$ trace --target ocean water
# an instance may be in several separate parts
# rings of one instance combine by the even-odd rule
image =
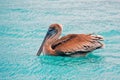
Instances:
[[[118,0],[0,0],[0,80],[120,80],[120,1]],[[49,25],[53,23],[58,23],[63,24],[63,31],[62,36],[72,33],[95,33],[104,36],[105,40],[104,39],[105,47],[105,48],[97,50],[94,51],[84,57],[75,58],[55,56],[45,56],[43,55],[38,57],[36,54],[44,37],[49,26]]]

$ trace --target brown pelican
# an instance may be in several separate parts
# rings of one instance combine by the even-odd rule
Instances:
[[[83,56],[87,54],[87,53],[99,48],[102,48],[103,46],[103,44],[99,41],[103,40],[103,37],[101,36],[96,35],[92,34],[69,34],[60,38],[60,37],[62,30],[62,25],[58,24],[51,24],[45,37],[40,48],[37,53],[37,55],[38,57],[41,53],[42,52],[45,54],[49,55],[60,56]]]

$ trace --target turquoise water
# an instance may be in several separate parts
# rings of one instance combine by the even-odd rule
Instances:
[[[120,1],[118,0],[18,0],[0,0],[0,80],[120,80]],[[63,24],[64,28],[62,35],[65,35],[71,33],[94,33],[105,36],[105,40],[104,42],[106,45],[104,49],[100,49],[95,51],[91,53],[85,57],[75,58],[66,57],[42,56],[37,57],[36,54],[49,26],[52,23],[58,23]]]

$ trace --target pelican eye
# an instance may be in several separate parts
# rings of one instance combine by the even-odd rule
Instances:
[[[53,29],[49,29],[50,32],[55,30]]]
[[[53,26],[53,28],[49,28],[49,31],[57,30],[54,28]]]
[[[52,35],[57,33],[57,31],[54,27],[50,27],[48,31],[48,34]]]

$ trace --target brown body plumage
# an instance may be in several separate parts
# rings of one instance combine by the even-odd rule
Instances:
[[[43,53],[50,55],[61,56],[82,56],[87,54],[87,53],[99,48],[103,47],[103,44],[99,41],[104,39],[103,38],[103,37],[91,34],[70,34],[60,38],[60,37],[62,30],[62,25],[58,24],[54,24],[50,25],[49,29],[43,42],[37,54],[39,56],[43,50]]]

